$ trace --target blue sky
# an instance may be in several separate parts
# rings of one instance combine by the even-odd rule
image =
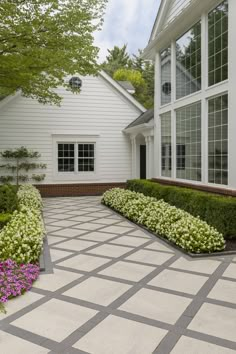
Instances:
[[[109,0],[107,6],[104,21],[103,30],[95,34],[95,43],[100,49],[100,61],[104,60],[107,54],[107,48],[111,49],[116,45],[121,46],[126,43],[128,44],[128,51],[132,54],[136,54],[139,48],[142,49],[147,45],[148,41],[157,13],[160,4],[160,0]]]

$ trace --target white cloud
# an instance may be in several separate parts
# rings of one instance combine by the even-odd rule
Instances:
[[[95,33],[95,43],[100,49],[100,61],[104,60],[107,54],[107,49],[113,48],[116,45],[121,46],[126,43],[128,44],[128,50],[130,54],[137,53],[138,49],[143,49],[147,44],[154,22],[160,2],[160,0],[109,0],[107,7],[102,31]]]

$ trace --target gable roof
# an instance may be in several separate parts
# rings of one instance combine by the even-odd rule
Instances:
[[[166,46],[170,45],[171,41],[182,35],[186,31],[197,21],[198,21],[202,13],[208,11],[215,5],[219,4],[219,0],[206,0],[208,1],[200,0],[162,0],[152,31],[149,42],[142,55],[142,58],[145,59],[153,60],[158,50],[159,51],[165,49]]]
[[[127,100],[140,111],[143,112],[147,111],[146,110],[146,108],[141,104],[130,94],[129,94],[127,90],[125,89],[117,82],[102,70],[103,71],[100,71],[98,75],[101,77],[108,83],[117,91]],[[0,109],[2,108],[11,101],[15,98],[19,96],[21,94],[19,90],[15,95],[8,96],[4,98],[0,101]]]
[[[140,125],[149,123],[153,118],[154,120],[154,109],[150,109],[140,115],[138,118],[128,125],[125,129],[127,129],[135,127]]]

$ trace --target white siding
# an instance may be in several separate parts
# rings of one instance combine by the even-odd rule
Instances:
[[[60,107],[45,105],[41,105],[35,100],[29,99],[19,96],[15,98],[0,110],[0,150],[24,146],[38,151],[42,155],[41,161],[47,164],[46,177],[44,183],[74,183],[77,181],[63,178],[61,181],[54,179],[54,169],[56,158],[53,154],[53,134],[71,134],[80,136],[87,135],[99,135],[99,174],[93,182],[122,182],[131,177],[131,145],[128,137],[123,134],[122,130],[130,123],[140,115],[141,111],[132,104],[120,93],[115,89],[103,78],[99,76],[97,77],[88,77],[82,78],[83,82],[81,93],[77,95],[63,89],[58,90],[60,95],[64,97]],[[79,179],[78,182],[88,182],[85,177],[83,180]]]
[[[168,10],[165,21],[164,26],[164,28],[168,26],[170,22],[171,22],[178,16],[179,16],[183,9],[188,6],[191,2],[193,0],[171,0],[171,4]]]

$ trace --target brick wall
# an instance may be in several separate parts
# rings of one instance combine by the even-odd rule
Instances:
[[[40,185],[36,185],[40,192],[43,197],[52,197],[73,196],[82,196],[97,195],[101,195],[107,190],[113,188],[125,188],[126,184],[124,183],[98,183],[94,184],[58,184]]]
[[[152,179],[153,182],[156,182],[162,184],[174,186],[184,187],[198,190],[213,193],[223,195],[233,196],[236,197],[236,190],[229,189],[216,187],[210,186],[194,185],[190,183],[187,183],[176,181],[177,180],[171,181],[168,180],[155,178],[156,179]]]

